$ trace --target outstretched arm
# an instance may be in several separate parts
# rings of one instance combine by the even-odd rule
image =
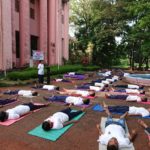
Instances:
[[[77,120],[70,120],[72,121],[68,121],[63,124],[64,127],[70,124],[78,122]]]
[[[137,131],[136,130],[132,130],[130,136],[129,134],[129,139],[131,142],[135,140],[133,139],[135,139],[137,135]]]
[[[99,135],[102,135],[103,133],[101,130],[101,128],[99,124],[97,124],[96,127],[99,133]]]

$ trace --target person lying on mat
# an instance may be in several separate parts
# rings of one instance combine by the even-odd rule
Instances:
[[[103,102],[103,106],[104,108],[108,108],[110,112],[114,113],[112,112],[123,113],[128,112],[128,115],[131,116],[142,116],[143,117],[150,116],[150,108],[139,107],[131,106],[109,106],[105,104],[107,103]]]
[[[145,87],[141,85],[140,85],[126,84],[128,85],[114,85],[114,87],[123,88],[136,89],[143,89]]]
[[[85,85],[75,86],[77,89],[81,89],[92,90],[96,92],[100,91],[104,91],[105,90],[105,86],[102,87],[98,86],[94,86],[86,84],[87,85],[83,84]]]
[[[65,79],[57,78],[55,79],[54,80],[54,81],[59,82],[72,82],[72,81]]]
[[[33,87],[35,88],[39,88],[47,90],[59,90],[59,87],[54,85],[39,85],[37,84]]]
[[[84,74],[73,72],[69,72],[68,75],[84,75]]]
[[[112,87],[110,87],[109,91],[116,92],[124,92],[128,94],[145,94],[145,91],[144,90],[132,89],[115,89]]]
[[[80,90],[74,89],[76,90],[71,89],[67,89],[63,88],[63,91],[58,91],[59,94],[63,94],[67,95],[78,96],[86,97],[90,96],[94,97],[95,95],[95,91],[91,90],[86,90],[88,91],[84,90]]]
[[[13,95],[17,94],[23,96],[37,96],[38,94],[38,92],[37,91],[25,90],[9,90],[3,93],[6,94]]]
[[[148,102],[147,97],[142,97],[135,95],[119,95],[106,93],[105,96],[106,98],[113,99],[118,99],[122,100],[120,99],[128,101],[131,102],[129,101],[133,102],[135,101],[136,102],[147,102],[147,100]]]
[[[101,128],[99,124],[97,124],[97,128],[99,132],[99,139],[98,141],[102,144],[107,146],[107,150],[119,150],[119,148],[126,147],[130,147],[131,145],[131,143],[129,142],[133,141],[137,134],[138,133],[134,130],[132,130],[130,136],[127,137],[126,135],[125,128],[125,118],[127,114],[128,113],[123,114],[120,118],[120,119],[116,121],[114,120],[113,119],[108,109],[109,108],[105,108],[105,111],[108,116],[107,120],[105,124],[105,130],[104,134],[101,130]]]
[[[0,121],[3,122],[7,120],[16,119],[17,119],[26,114],[32,111],[45,107],[49,105],[49,102],[48,104],[34,105],[36,104],[29,102],[31,103],[25,103],[17,106],[13,108],[9,109],[5,111],[1,111],[0,114]]]
[[[149,140],[149,143],[148,144],[150,148],[150,128],[143,120],[139,119],[138,118],[138,123],[139,123],[141,127],[143,127],[145,131],[148,136]]]
[[[69,106],[68,108],[55,113],[51,116],[50,116],[45,120],[44,121],[42,124],[42,126],[43,130],[47,131],[53,129],[60,129],[72,123],[76,123],[78,121],[76,120],[70,120],[77,116],[83,112],[85,108],[81,109],[83,110],[75,111],[76,112],[72,111],[72,110]]]
[[[48,101],[61,102],[68,103],[66,104],[80,105],[84,105],[82,104],[87,105],[90,103],[90,99],[86,99],[81,97],[69,96],[62,95],[64,96],[59,95],[59,96],[44,97],[43,98]]]
[[[4,107],[3,106],[13,102],[17,101],[18,97],[18,95],[16,96],[11,98],[1,99],[0,100],[0,107]]]

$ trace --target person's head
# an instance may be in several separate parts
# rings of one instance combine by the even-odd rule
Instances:
[[[52,129],[53,125],[53,123],[49,121],[44,121],[42,124],[42,129],[46,131],[50,131],[48,130]]]
[[[43,63],[43,60],[39,60],[39,63]]]
[[[7,120],[8,118],[8,113],[4,111],[1,111],[0,114],[0,121],[3,122]]]
[[[38,94],[38,92],[34,91],[33,93],[32,91],[32,96],[37,96]]]
[[[145,91],[144,90],[140,90],[140,94],[145,94]]]
[[[89,91],[89,96],[90,96],[94,97],[95,95],[95,91]]]
[[[59,87],[58,86],[54,89],[57,90],[59,91]]]
[[[112,137],[114,138],[111,138],[108,142],[107,146],[107,150],[118,150],[119,148],[118,142],[116,138]]]
[[[90,99],[84,99],[83,102],[84,104],[88,105],[90,103]]]
[[[148,101],[147,97],[142,97],[141,100],[143,102],[147,102]]]
[[[105,87],[108,87],[108,84],[105,84]]]
[[[140,85],[139,88],[142,89],[145,87],[142,85]]]

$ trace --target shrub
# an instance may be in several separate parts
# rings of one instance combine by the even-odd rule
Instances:
[[[97,70],[100,68],[97,66],[86,66],[86,67],[79,65],[67,65],[63,66],[59,66],[59,68],[58,70],[58,66],[52,66],[50,67],[50,71],[51,75],[56,75],[63,74],[69,72],[76,72],[91,71]],[[28,68],[20,71],[10,72],[7,74],[7,78],[10,80],[15,80],[13,81],[22,80],[26,80],[33,79],[37,78],[37,69],[35,68]],[[45,74],[46,76],[46,71],[47,71],[45,66]]]

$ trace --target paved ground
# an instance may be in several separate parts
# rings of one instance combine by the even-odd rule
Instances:
[[[85,116],[80,119],[80,121],[73,126],[61,137],[56,142],[52,142],[38,137],[32,136],[27,134],[27,132],[34,128],[38,125],[46,118],[51,114],[55,112],[64,108],[66,107],[61,105],[56,104],[52,104],[47,108],[41,109],[41,110],[28,116],[21,120],[8,127],[2,126],[0,126],[0,149],[3,150],[42,150],[40,149],[47,150],[98,150],[98,143],[97,141],[98,137],[98,133],[96,128],[96,124],[99,123],[102,116],[106,116],[105,113],[101,113],[92,111],[91,107],[87,109],[86,114]],[[137,129],[138,131],[138,135],[134,143],[135,149],[136,150],[149,150],[148,146],[148,139],[142,128],[137,124],[137,118],[130,117],[127,121],[128,126],[130,131],[132,129]],[[123,101],[113,100],[115,101],[106,100],[108,104],[119,105],[129,105],[142,106],[140,105],[136,103],[127,103]],[[36,98],[32,98],[33,102],[45,102],[42,97],[46,95],[50,95],[52,93],[46,92],[48,91],[39,90],[40,96]],[[5,110],[23,102],[27,102],[31,100],[30,99],[24,98],[20,98],[20,101],[16,103],[3,108],[0,108],[1,110]],[[101,103],[104,99],[100,93],[96,94],[100,96],[92,101],[93,105],[99,103]],[[73,88],[74,86],[73,84],[63,83],[59,83],[60,87],[63,88],[61,87]],[[25,87],[13,87],[10,89],[31,89],[29,85]],[[145,122],[149,125],[150,125],[150,121],[146,119],[144,119]],[[82,82],[87,82],[85,81],[76,81],[78,82],[74,84],[79,84]],[[1,90],[6,90],[3,88],[1,88]],[[149,107],[147,106],[141,105],[145,107]],[[148,91],[147,87],[146,90]],[[78,107],[73,107],[76,108]]]

